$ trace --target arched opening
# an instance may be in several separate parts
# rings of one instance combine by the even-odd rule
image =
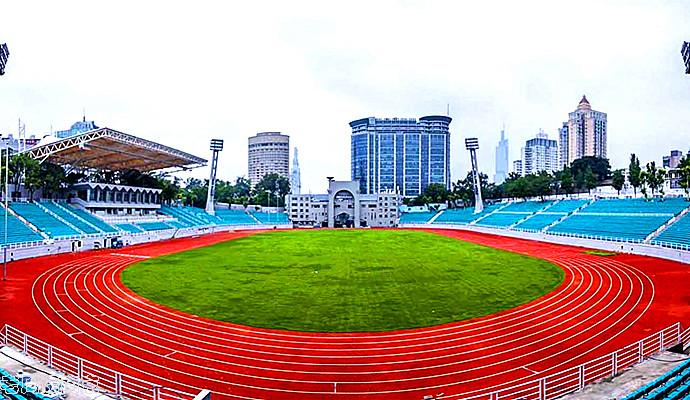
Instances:
[[[334,227],[354,227],[355,211],[355,198],[353,193],[348,190],[339,190],[334,196]]]

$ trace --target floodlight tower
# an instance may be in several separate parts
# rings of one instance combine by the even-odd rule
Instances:
[[[479,147],[478,138],[466,138],[465,141],[466,149],[470,151],[471,162],[472,168],[472,173],[474,186],[475,200],[475,214],[479,213],[483,211],[483,203],[481,193],[481,185],[476,154],[476,151]]]
[[[7,46],[6,43],[2,43],[4,44],[0,44],[0,75],[4,75],[5,71],[5,67],[9,56],[9,51]]]
[[[215,208],[214,201],[215,193],[216,179],[218,156],[219,152],[223,150],[223,140],[219,139],[212,139],[210,143],[210,149],[212,152],[211,170],[210,175],[208,191],[206,208],[206,212],[211,215],[215,215]]]

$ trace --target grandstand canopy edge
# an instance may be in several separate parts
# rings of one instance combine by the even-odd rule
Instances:
[[[86,168],[112,170],[118,170],[133,169],[145,172],[172,168],[189,169],[206,166],[207,160],[167,146],[108,128],[100,128],[45,144],[41,144],[25,151],[32,157],[42,162],[47,161],[63,165],[70,165],[77,168]]]

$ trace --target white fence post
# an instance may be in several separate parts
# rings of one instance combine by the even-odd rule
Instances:
[[[664,349],[664,332],[663,330],[659,332],[659,351],[663,351]]]
[[[585,385],[585,366],[586,365],[582,364],[579,366],[578,375],[578,383],[579,391],[583,389]]]
[[[537,382],[538,384],[539,400],[546,400],[546,378],[540,378]]]
[[[115,392],[118,396],[121,395],[121,374],[119,373],[115,373]]]
[[[77,360],[78,378],[80,382],[83,382],[83,359],[79,358]]]
[[[613,377],[617,374],[618,368],[618,361],[617,352],[613,352],[612,355],[612,361],[611,359],[612,365],[612,371],[611,376]]]
[[[153,400],[159,400],[160,394],[160,386],[154,386],[153,389]]]
[[[644,358],[643,347],[643,341],[639,341],[641,342],[638,342],[638,363],[640,363],[642,362]]]
[[[23,350],[22,350],[24,355],[28,355],[28,336],[25,332],[23,335]]]
[[[52,368],[53,366],[53,347],[49,345],[47,351],[47,364],[49,368]]]

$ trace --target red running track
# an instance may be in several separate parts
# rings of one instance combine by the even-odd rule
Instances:
[[[129,248],[41,258],[13,263],[0,302],[0,323],[8,323],[28,333],[89,360],[150,381],[189,392],[206,388],[225,398],[262,399],[421,399],[423,395],[444,392],[449,399],[489,394],[489,388],[508,387],[558,372],[612,351],[677,322],[690,322],[690,290],[685,283],[690,275],[686,265],[647,257],[623,255],[608,258],[585,254],[578,248],[462,231],[433,230],[444,235],[549,260],[565,270],[565,283],[549,294],[523,306],[486,317],[428,328],[378,333],[325,334],[267,330],[209,320],[175,311],[138,297],[122,285],[118,276],[125,267],[146,257],[162,255],[248,235],[253,232],[228,233],[142,245]]]

